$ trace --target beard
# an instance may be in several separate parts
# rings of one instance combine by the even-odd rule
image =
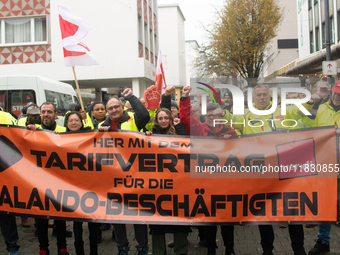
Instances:
[[[226,101],[225,102],[225,106],[229,107],[230,106],[232,105],[232,102]]]

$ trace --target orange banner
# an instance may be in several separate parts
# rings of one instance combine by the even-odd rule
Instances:
[[[69,219],[79,219],[87,221],[156,224],[160,223],[197,225],[230,223],[235,224],[246,223],[258,224],[272,222],[336,222],[338,203],[338,142],[334,128],[308,129],[304,131],[276,132],[227,140],[202,137],[168,136],[146,136],[142,133],[132,132],[77,132],[56,134],[46,130],[30,131],[24,128],[0,126],[0,211],[21,214]]]

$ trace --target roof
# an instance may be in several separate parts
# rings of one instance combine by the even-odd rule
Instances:
[[[184,21],[186,20],[180,7],[179,4],[165,4],[163,5],[158,5],[158,8],[164,8],[177,7],[179,12],[181,15]]]

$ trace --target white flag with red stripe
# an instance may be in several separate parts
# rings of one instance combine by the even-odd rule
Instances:
[[[157,75],[160,73],[162,73],[163,79],[163,81],[162,94],[166,93],[165,92],[165,90],[167,86],[165,81],[164,68],[163,70],[162,57],[161,52],[159,49],[157,61],[156,74],[156,85],[157,83]]]
[[[83,39],[93,27],[90,25],[83,19],[74,15],[67,7],[63,6],[59,6],[59,20],[62,38],[64,58],[65,62],[65,66],[84,66],[97,65],[99,64],[95,59],[89,48],[82,42]]]

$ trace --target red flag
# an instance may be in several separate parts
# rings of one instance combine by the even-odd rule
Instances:
[[[165,90],[167,86],[165,80],[164,72],[163,68],[162,59],[161,51],[159,49],[157,62],[156,75],[156,83],[157,85],[157,80],[158,74],[162,73],[163,81],[162,94],[166,93],[165,92]]]
[[[92,28],[85,20],[81,18],[74,15],[67,7],[63,6],[59,6],[59,20],[62,38],[65,66],[84,66],[95,65],[99,64],[95,59],[89,48],[81,41],[88,33]]]

